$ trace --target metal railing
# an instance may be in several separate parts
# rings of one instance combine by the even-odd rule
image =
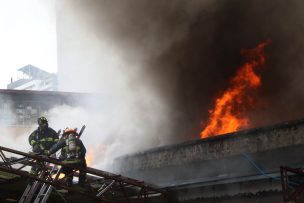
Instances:
[[[78,193],[92,198],[99,199],[104,202],[118,202],[116,201],[131,202],[134,200],[137,202],[148,202],[148,198],[157,196],[164,200],[162,201],[167,203],[166,196],[166,191],[154,185],[145,182],[130,178],[104,171],[88,167],[81,169],[87,173],[87,175],[95,178],[86,181],[87,186],[94,184],[95,187],[90,188],[89,192],[80,188],[68,187],[59,175],[52,177],[51,174],[52,167],[50,165],[54,166],[59,169],[63,166],[72,168],[68,165],[62,163],[60,160],[42,155],[27,153],[4,147],[0,146],[0,171],[6,172],[29,178],[35,181],[37,181],[59,188],[65,189],[69,191]],[[23,169],[27,166],[38,166],[40,169],[40,173],[50,174],[46,178],[42,178],[39,176],[33,176]]]

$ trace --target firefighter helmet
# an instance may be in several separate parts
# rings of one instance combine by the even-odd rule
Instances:
[[[72,134],[76,133],[76,130],[72,128],[68,128],[68,126],[63,132],[64,135]]]
[[[43,117],[39,117],[37,121],[39,126],[39,130],[45,131],[48,127],[48,121],[45,117],[41,116]]]
[[[46,119],[43,115],[41,118],[40,116],[37,120],[37,121],[39,125],[43,124],[47,124],[48,122],[47,117]]]

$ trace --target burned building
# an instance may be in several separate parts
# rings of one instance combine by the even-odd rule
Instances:
[[[283,202],[280,178],[280,165],[299,167],[303,164],[300,156],[303,143],[301,136],[303,125],[303,120],[272,125],[287,120],[291,120],[303,117],[303,56],[303,24],[297,19],[303,19],[303,3],[298,1],[266,1],[192,1],[182,2],[142,1],[138,2],[128,1],[121,3],[96,1],[86,2],[65,0],[58,12],[57,24],[59,48],[59,79],[69,77],[70,83],[62,83],[63,89],[93,89],[104,91],[101,87],[108,86],[112,94],[123,92],[121,75],[127,76],[125,86],[131,87],[124,97],[130,92],[141,92],[134,97],[143,99],[138,102],[142,114],[149,118],[153,117],[161,121],[157,126],[145,121],[141,128],[151,125],[153,130],[157,128],[157,133],[153,134],[150,129],[140,134],[137,138],[147,136],[147,143],[153,135],[159,140],[158,145],[167,138],[166,146],[120,157],[114,162],[116,172],[150,182],[169,189],[179,201],[186,202]],[[240,50],[248,49],[268,39],[273,42],[266,50],[267,60],[265,66],[257,70],[261,78],[261,88],[253,94],[257,97],[255,109],[246,112],[252,127],[267,126],[206,139],[190,141],[175,145],[169,144],[197,139],[203,123],[208,120],[208,113],[216,97],[227,89],[228,83],[244,62],[244,58],[240,57]],[[88,87],[80,86],[78,80],[92,80]],[[160,101],[161,105],[152,106],[150,101]],[[121,83],[115,84],[111,78],[119,78]],[[74,35],[66,35],[71,30],[76,31]],[[81,74],[69,75],[75,70]],[[165,120],[160,115],[169,115]],[[247,104],[253,104],[250,98]],[[236,109],[240,109],[239,102]]]
[[[115,173],[120,175],[113,175],[113,177],[118,177],[127,176],[126,180],[130,180],[133,178],[137,180],[143,180],[142,184],[151,183],[158,186],[164,191],[166,191],[167,202],[202,202],[213,203],[223,202],[227,203],[244,202],[256,203],[283,202],[283,193],[280,166],[287,166],[300,169],[304,163],[302,156],[304,141],[303,133],[304,129],[304,120],[302,119],[270,126],[231,133],[205,139],[195,140],[175,145],[171,145],[155,148],[134,154],[124,156],[117,158],[114,162]],[[12,180],[4,181],[0,186],[5,188],[2,195],[6,196],[18,194],[22,192],[22,187],[24,187],[24,179],[14,176]],[[303,179],[292,179],[290,187],[294,187],[303,183]],[[11,184],[15,181],[23,184],[20,188],[10,188]],[[147,201],[156,202],[163,202],[152,196]],[[51,199],[58,201],[58,196],[54,195]],[[299,200],[293,202],[299,203],[303,200],[301,195]],[[6,178],[9,174],[4,174]]]
[[[111,105],[117,107],[126,106],[129,112],[122,108],[113,108],[113,118],[108,123],[116,123],[117,115],[122,117],[121,122],[108,132],[109,138],[104,140],[111,144],[121,142],[134,148],[138,145],[150,147],[164,145],[165,146],[120,157],[114,163],[115,172],[127,176],[153,183],[167,190],[171,197],[171,202],[246,202],[250,203],[283,202],[283,193],[280,178],[280,166],[284,165],[296,168],[302,167],[303,163],[301,156],[303,145],[302,133],[304,120],[300,120],[272,125],[281,121],[295,119],[303,116],[303,46],[303,25],[299,19],[303,19],[303,3],[298,1],[287,2],[282,0],[276,2],[264,1],[202,1],[198,3],[194,1],[180,2],[147,1],[119,3],[93,0],[89,2],[66,0],[60,3],[57,11],[58,65],[59,89],[66,91],[87,91],[102,92]],[[262,82],[260,90],[253,94],[258,97],[256,108],[245,112],[251,122],[251,126],[269,126],[231,133],[206,139],[194,140],[202,127],[202,122],[208,120],[208,111],[216,97],[227,88],[229,81],[238,70],[244,60],[240,55],[240,50],[249,48],[268,39],[272,40],[272,45],[266,48],[267,56],[266,67],[258,70]],[[37,109],[33,108],[22,99],[23,104],[13,104],[13,119],[5,122],[26,125],[33,118],[49,108],[48,104],[31,101]],[[40,93],[39,98],[50,100],[54,103],[67,102],[56,97],[57,93]],[[122,125],[139,127],[129,130],[120,129]],[[7,111],[7,102],[3,102],[3,113]],[[115,139],[120,134],[127,139]],[[237,109],[241,109],[239,104],[245,102],[237,102]],[[247,104],[251,105],[253,100],[248,99]],[[185,141],[192,140],[176,145],[169,145]],[[17,103],[22,100],[14,98]],[[101,150],[97,148],[99,157]]]
[[[184,143],[157,148],[134,154],[121,157],[115,160],[116,172],[135,178],[144,180],[161,186],[168,189],[175,198],[177,202],[240,202],[283,202],[283,195],[281,181],[280,166],[288,166],[296,168],[303,167],[304,163],[302,155],[304,148],[304,119],[293,121],[270,126],[231,133],[206,139],[196,140]]]

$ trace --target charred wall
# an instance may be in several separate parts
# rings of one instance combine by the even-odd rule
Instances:
[[[124,170],[142,170],[156,168],[161,168],[171,166],[183,165],[195,162],[205,161],[224,158],[244,153],[257,153],[259,152],[273,150],[286,147],[295,147],[304,143],[304,139],[303,135],[304,131],[304,120],[299,120],[297,121],[289,122],[263,128],[259,128],[236,132],[206,139],[192,141],[176,145],[169,146],[152,149],[144,152],[129,156],[120,157],[117,161]]]
[[[247,193],[256,195],[264,191],[277,191],[280,197],[280,178],[279,170],[282,165],[295,167],[299,167],[303,165],[304,161],[301,155],[304,151],[304,120],[303,119],[266,127],[237,132],[211,138],[193,141],[176,145],[162,147],[127,156],[121,157],[115,160],[114,165],[116,169],[119,173],[159,185],[163,187],[176,188],[183,188],[184,192],[177,189],[179,195],[184,198],[188,192],[188,198],[195,198],[195,191],[199,190],[199,198],[212,198],[216,196],[226,196],[224,195],[236,196]],[[231,184],[236,184],[235,191],[231,193]],[[263,184],[257,184],[257,181],[267,181]],[[245,188],[245,184],[250,185],[250,181],[253,186]]]

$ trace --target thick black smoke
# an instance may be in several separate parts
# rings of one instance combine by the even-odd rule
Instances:
[[[274,1],[256,0],[214,0],[210,1],[182,0],[126,0],[122,1],[104,0],[67,0],[67,5],[75,8],[87,26],[83,29],[89,29],[98,37],[106,34],[113,44],[119,48],[127,61],[141,64],[140,77],[136,77],[131,85],[138,86],[148,83],[156,88],[160,95],[169,104],[172,122],[177,125],[172,126],[172,140],[179,141],[198,138],[203,124],[208,120],[208,109],[212,109],[214,100],[219,94],[227,88],[230,79],[241,65],[244,60],[240,54],[241,49],[254,47],[265,40],[272,40],[271,44],[266,50],[268,57],[265,67],[258,70],[262,78],[262,87],[258,93],[259,99],[259,107],[248,113],[253,127],[272,124],[277,122],[300,118],[304,116],[304,62],[303,58],[304,46],[304,2],[297,0],[278,0]]]

